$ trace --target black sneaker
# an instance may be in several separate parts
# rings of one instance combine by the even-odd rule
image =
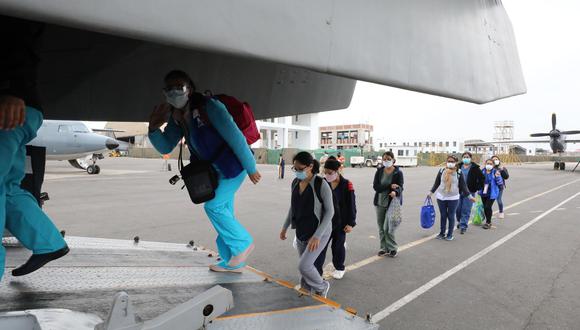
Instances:
[[[460,229],[460,224],[457,224],[456,228],[457,226],[457,229]]]
[[[440,239],[441,240],[445,239],[445,235],[440,233],[440,235],[439,233],[436,237],[436,239]]]
[[[381,250],[378,252],[378,256],[384,256],[390,253],[389,251]]]
[[[486,223],[481,227],[484,229],[489,229],[491,228],[491,224],[490,223]]]
[[[60,258],[64,256],[69,253],[70,249],[66,246],[61,249],[54,252],[42,254],[33,254],[26,262],[26,263],[17,268],[12,271],[12,275],[16,277],[26,275],[35,271],[39,269],[49,262]]]
[[[399,253],[395,250],[391,251],[390,251],[388,255],[390,257],[395,258],[398,254]]]
[[[460,234],[463,234],[461,235],[465,234],[466,230],[467,229],[463,228],[460,230]]]

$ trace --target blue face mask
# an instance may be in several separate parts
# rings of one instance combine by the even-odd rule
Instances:
[[[305,172],[303,171],[296,171],[295,174],[296,178],[302,181],[303,179],[304,181],[307,177]]]
[[[187,90],[171,90],[166,92],[165,93],[166,99],[167,103],[168,103],[174,107],[174,108],[179,109],[183,108],[187,103],[189,99]]]
[[[471,163],[471,159],[469,158],[463,158],[463,163],[467,165]]]

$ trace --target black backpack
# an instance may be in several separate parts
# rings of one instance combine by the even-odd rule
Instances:
[[[341,225],[341,220],[340,207],[337,199],[331,187],[332,197],[333,197],[334,215],[332,221],[332,229],[334,230],[338,229]],[[325,180],[319,176],[315,176],[314,188],[316,196],[323,207],[322,218],[324,215],[324,205],[323,200],[321,194],[321,189],[323,182],[329,185],[330,188],[330,184]],[[299,185],[300,180],[295,179],[292,185],[292,191]]]

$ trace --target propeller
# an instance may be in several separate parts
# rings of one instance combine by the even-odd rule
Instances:
[[[556,115],[554,112],[552,115],[552,129],[553,131],[556,130]]]
[[[552,125],[552,131],[548,133],[536,133],[529,135],[532,137],[544,137],[548,136],[552,138],[557,138],[561,136],[561,134],[579,134],[580,132],[580,131],[576,131],[560,132],[556,129],[557,120],[555,112],[554,114],[553,112],[551,117]],[[578,132],[576,133],[570,133],[572,132]]]
[[[576,134],[580,134],[580,130],[574,130],[570,131],[565,131],[561,132],[561,134],[570,135]]]
[[[552,134],[550,133],[536,133],[529,135],[532,137],[544,137],[549,136]]]

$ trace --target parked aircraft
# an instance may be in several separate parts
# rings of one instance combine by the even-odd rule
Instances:
[[[119,147],[120,142],[112,138],[95,133],[95,131],[112,131],[106,129],[90,130],[83,122],[79,121],[44,120],[43,124],[37,133],[37,137],[30,142],[28,145],[46,147],[46,158],[49,160],[66,160],[75,168],[86,170],[88,174],[100,174],[100,168],[96,163],[97,159],[103,159],[102,152],[108,150],[113,150]]]
[[[578,143],[580,140],[567,139],[566,135],[580,134],[580,130],[561,131],[556,128],[557,121],[557,117],[555,113],[553,113],[551,118],[552,124],[552,129],[550,132],[542,133],[534,133],[529,136],[534,137],[549,137],[549,140],[510,140],[486,142],[480,142],[465,144],[465,146],[477,146],[499,144],[532,144],[549,143],[551,149],[554,154],[558,154],[561,158],[561,154],[566,151],[567,143]],[[559,160],[554,163],[554,169],[565,170],[565,162],[560,160]]]

